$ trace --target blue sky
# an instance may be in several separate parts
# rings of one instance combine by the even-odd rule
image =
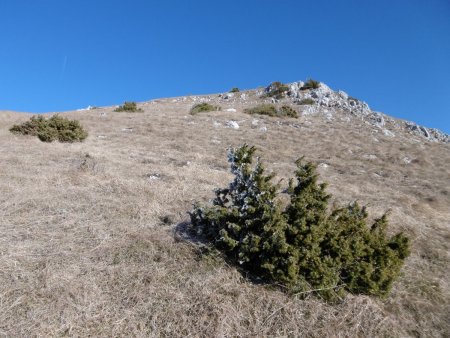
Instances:
[[[254,88],[274,81],[291,82],[312,77],[365,101],[374,109],[396,117],[415,121],[426,126],[439,128],[450,134],[450,0],[323,0],[311,1],[289,0],[228,1],[184,0],[173,1],[129,0],[64,1],[60,0],[0,0],[0,109],[33,112],[65,111],[93,105],[97,106],[119,104],[126,100],[143,101],[161,97],[223,92],[233,87]]]

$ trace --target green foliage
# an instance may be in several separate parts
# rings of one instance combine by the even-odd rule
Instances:
[[[89,135],[83,128],[77,120],[70,120],[59,115],[55,115],[48,119],[44,118],[41,114],[37,116],[32,116],[30,120],[20,125],[15,125],[10,128],[11,133],[36,136],[43,142],[51,142],[55,140],[62,142],[69,142],[82,141]]]
[[[297,103],[300,105],[311,105],[315,104],[315,101],[311,98],[306,98],[301,100]]]
[[[114,109],[114,112],[142,112],[144,111],[140,108],[138,108],[136,102],[124,102],[124,104]]]
[[[212,104],[204,103],[200,103],[193,106],[190,111],[190,114],[194,115],[201,112],[217,111],[220,110],[220,107],[211,105]]]
[[[296,110],[295,111],[292,107],[285,105],[283,105],[279,110],[279,115],[281,116],[285,116],[294,118],[298,118],[298,114]]]
[[[255,114],[273,116],[277,116],[278,112],[276,107],[274,105],[270,104],[263,104],[256,106],[256,107],[244,109],[244,113],[251,114]]]
[[[292,117],[297,118],[298,116],[297,112],[291,107],[285,105],[281,107],[278,110],[275,105],[269,104],[262,104],[255,107],[251,108],[244,109],[244,113],[250,114],[254,114],[265,115],[275,117]]]
[[[269,85],[268,90],[264,96],[262,97],[273,97],[277,99],[280,99],[284,97],[287,91],[288,93],[289,89],[290,88],[286,85],[278,81],[275,82],[272,82],[270,86]]]
[[[320,82],[312,79],[308,79],[310,80],[307,80],[301,89],[304,90],[311,89],[315,89],[319,88],[320,84]]]
[[[393,283],[398,276],[405,259],[409,254],[409,239],[401,233],[390,237],[386,236],[387,220],[386,214],[376,220],[370,228],[367,225],[367,211],[356,203],[351,204],[346,207],[329,211],[328,203],[331,197],[325,192],[326,184],[317,182],[316,166],[309,162],[304,164],[302,157],[296,163],[295,180],[290,180],[287,192],[291,202],[284,208],[277,202],[280,192],[280,187],[272,182],[273,174],[267,175],[259,158],[253,166],[253,156],[256,149],[245,144],[240,147],[229,151],[229,160],[234,179],[227,188],[215,190],[216,196],[211,206],[194,205],[194,209],[190,214],[192,224],[197,233],[210,241],[232,261],[261,280],[283,285],[292,292],[303,294],[313,292],[330,301],[338,299],[346,291],[382,297],[387,296]]]
[[[236,87],[232,88],[230,91],[231,93],[235,93],[240,92],[240,89]]]

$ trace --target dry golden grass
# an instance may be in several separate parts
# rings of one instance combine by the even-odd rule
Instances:
[[[79,119],[90,135],[85,142],[76,144],[44,143],[35,138],[13,135],[7,131],[12,124],[25,121],[29,115],[0,111],[0,336],[153,336],[188,337],[324,337],[412,336],[435,337],[450,335],[449,253],[450,241],[450,146],[423,141],[398,133],[396,138],[386,137],[356,118],[350,123],[343,121],[344,113],[337,112],[335,121],[328,121],[319,116],[303,116],[298,119],[280,119],[245,115],[241,111],[257,102],[251,95],[248,104],[224,101],[214,96],[212,102],[221,105],[224,111],[188,115],[194,99],[166,99],[140,105],[144,113],[114,113],[112,108],[67,113],[67,117]],[[301,155],[318,163],[327,163],[329,167],[319,167],[321,178],[329,183],[328,191],[343,203],[355,200],[368,204],[370,215],[377,216],[390,209],[391,232],[403,230],[413,239],[412,255],[407,261],[401,278],[386,301],[350,295],[339,305],[329,305],[314,297],[299,300],[267,286],[252,284],[232,267],[213,257],[200,254],[199,245],[187,238],[184,229],[192,202],[210,200],[213,188],[226,185],[231,179],[226,160],[226,148],[245,142],[257,146],[268,169],[276,171],[279,178],[289,178],[295,166],[293,161]],[[236,130],[224,126],[228,120],[238,121],[240,128]],[[251,125],[253,118],[259,119],[258,126]],[[226,108],[236,108],[237,112],[225,112]],[[404,161],[405,156],[413,160],[408,165]]]

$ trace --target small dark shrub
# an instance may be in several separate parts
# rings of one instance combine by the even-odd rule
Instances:
[[[275,105],[269,104],[261,104],[261,105],[251,108],[244,109],[244,112],[248,114],[254,114],[265,115],[275,117],[293,117],[297,118],[298,117],[297,113],[294,109],[289,106],[282,106],[282,107],[278,109]]]
[[[405,259],[409,254],[409,239],[401,233],[390,237],[386,236],[387,220],[386,214],[375,221],[371,227],[367,226],[367,214],[365,208],[353,203],[344,208],[328,211],[329,195],[325,192],[326,184],[318,184],[315,165],[298,160],[295,181],[291,179],[287,193],[291,202],[284,208],[277,198],[280,193],[279,185],[271,183],[274,174],[267,175],[261,162],[257,159],[256,166],[251,163],[256,148],[245,145],[229,151],[228,158],[235,178],[227,188],[217,189],[211,206],[194,205],[194,209],[190,214],[192,225],[198,234],[209,240],[233,262],[259,280],[283,285],[288,291],[300,294],[314,292],[327,300],[337,300],[346,291],[382,297],[387,296],[393,283],[398,276]]]
[[[236,87],[232,88],[230,91],[231,93],[235,93],[240,92],[240,89]]]
[[[315,89],[319,88],[320,84],[320,82],[312,79],[308,79],[310,80],[307,80],[301,89],[304,90],[311,89]]]
[[[301,100],[297,103],[300,105],[311,105],[315,104],[315,101],[311,98],[306,98]]]
[[[281,116],[285,116],[294,118],[298,118],[298,114],[296,110],[295,111],[292,107],[285,105],[283,105],[279,110],[279,115]]]
[[[144,111],[140,108],[138,108],[136,102],[124,102],[124,104],[114,109],[114,112],[142,112]]]
[[[201,112],[217,111],[220,110],[220,107],[211,105],[212,104],[204,103],[200,103],[193,106],[190,111],[190,114],[194,115]]]
[[[277,99],[280,99],[284,97],[287,91],[288,93],[289,89],[290,88],[286,85],[278,81],[274,82],[272,82],[270,86],[268,88],[264,96],[262,97],[273,97]]]
[[[48,119],[46,119],[40,115],[38,116],[32,116],[30,120],[20,125],[15,125],[10,128],[11,133],[36,136],[43,142],[51,142],[55,140],[62,142],[69,142],[82,141],[89,135],[83,128],[78,121],[65,118],[58,115],[55,115]]]

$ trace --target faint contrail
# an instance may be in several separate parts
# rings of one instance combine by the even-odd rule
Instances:
[[[68,57],[66,56],[65,55],[62,67],[61,76],[61,80],[64,76],[64,74],[66,69],[67,61]]]

